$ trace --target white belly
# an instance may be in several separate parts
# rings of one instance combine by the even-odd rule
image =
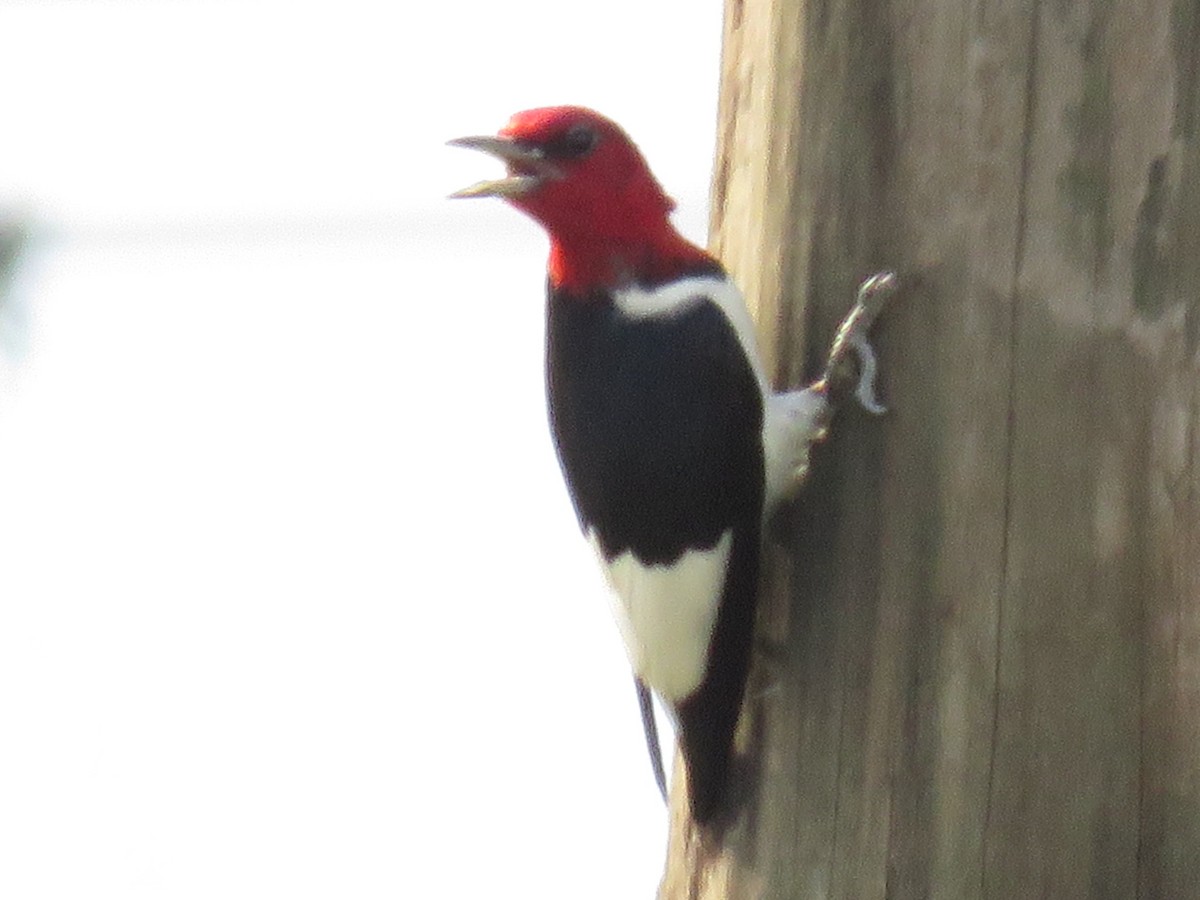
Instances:
[[[596,534],[589,530],[587,537],[600,560],[614,594],[614,611],[633,670],[668,703],[676,706],[699,686],[705,673],[708,650],[719,607],[732,541],[732,530],[726,530],[711,549],[686,552],[671,565],[645,565],[629,550],[610,561],[604,560]]]

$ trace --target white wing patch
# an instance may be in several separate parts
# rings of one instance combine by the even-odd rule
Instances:
[[[732,541],[732,530],[726,530],[712,549],[687,551],[671,565],[645,565],[629,550],[610,561],[605,560],[593,528],[586,534],[602,565],[615,596],[614,611],[633,670],[666,701],[675,706],[697,689],[704,677],[709,646],[724,585]]]

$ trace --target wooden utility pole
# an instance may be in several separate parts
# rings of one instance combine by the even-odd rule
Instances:
[[[755,665],[742,724],[737,821],[721,835],[698,835],[682,816],[677,783],[664,898],[719,898],[1053,898],[1200,898],[1200,6],[1197,0],[997,0],[727,0],[712,244],[748,294],[779,385],[804,381],[863,276],[890,267],[910,286],[877,328],[886,418],[846,410],[816,457],[809,489],[768,548]]]

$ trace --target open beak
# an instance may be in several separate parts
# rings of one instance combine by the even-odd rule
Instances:
[[[537,188],[547,180],[562,177],[558,169],[546,161],[540,151],[519,145],[511,139],[491,136],[471,136],[450,140],[447,145],[477,150],[493,155],[507,164],[508,174],[505,178],[481,181],[473,185],[450,194],[450,198],[494,197],[509,198],[522,196]]]

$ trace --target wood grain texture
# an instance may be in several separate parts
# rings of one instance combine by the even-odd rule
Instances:
[[[712,243],[746,291],[779,384],[798,384],[811,370],[860,278],[882,267],[900,270],[909,289],[877,330],[889,416],[879,421],[848,409],[815,459],[814,481],[767,548],[757,657],[742,723],[737,820],[721,834],[695,834],[676,800],[663,898],[1200,898],[1200,186],[1200,4],[1167,0],[944,3],[927,0],[731,0],[727,3]]]

